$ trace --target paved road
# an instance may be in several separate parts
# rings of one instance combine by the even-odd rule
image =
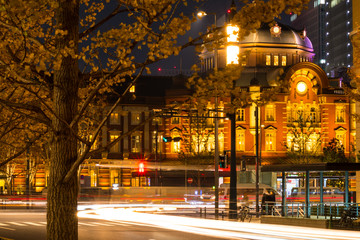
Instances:
[[[85,219],[79,218],[79,240],[117,240],[121,239],[132,240],[209,240],[218,240],[222,238],[215,238],[165,229],[155,227],[150,225],[133,223],[124,221],[108,221],[100,219]],[[46,216],[45,212],[8,211],[0,211],[0,239],[3,237],[18,240],[46,240]]]

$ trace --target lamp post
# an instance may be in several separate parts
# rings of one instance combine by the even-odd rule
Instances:
[[[216,220],[218,218],[219,206],[219,153],[218,132],[218,96],[216,96],[215,99],[215,122],[214,120],[215,128],[214,138],[215,144],[215,154],[214,161],[215,171],[214,175],[215,181],[214,180],[215,190],[215,216]],[[216,13],[207,13],[203,11],[199,11],[197,14],[198,17],[201,18],[207,15],[214,15],[214,19],[215,29],[217,26],[217,18]],[[217,49],[215,49],[214,52],[214,66],[216,70],[218,68],[217,53]]]

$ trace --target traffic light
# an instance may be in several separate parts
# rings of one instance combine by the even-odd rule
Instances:
[[[173,142],[171,141],[176,142],[178,142],[183,139],[181,137],[177,137],[171,138],[173,137],[167,137],[163,136],[163,138],[162,136],[163,142]]]
[[[226,168],[227,156],[225,153],[224,155],[220,155],[219,158],[219,164],[220,168]]]
[[[144,173],[145,171],[144,164],[145,163],[141,162],[140,161],[139,166],[138,172],[140,173]]]
[[[240,170],[242,171],[246,171],[246,160],[244,159],[242,159],[240,165]]]
[[[167,137],[163,136],[162,139],[163,137],[163,142],[171,142],[172,141],[172,137]]]

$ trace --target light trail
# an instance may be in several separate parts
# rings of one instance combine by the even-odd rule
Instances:
[[[173,216],[144,213],[144,207],[127,207],[125,208],[99,208],[94,210],[80,211],[78,214],[79,217],[101,219],[111,221],[123,221],[135,223],[137,225],[151,226],[197,234],[208,236],[217,237],[225,239],[245,239],[268,240],[284,239],[295,240],[359,240],[359,232],[353,231],[336,230],[279,225],[225,221]],[[161,207],[155,206],[151,208],[153,212],[161,211]]]

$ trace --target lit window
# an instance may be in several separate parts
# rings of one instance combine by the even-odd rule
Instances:
[[[266,65],[269,66],[271,65],[271,55],[267,54],[269,55],[266,55]]]
[[[227,65],[232,64],[239,64],[239,46],[228,45],[226,49],[227,53],[226,54],[226,63]]]
[[[162,146],[160,139],[162,139],[162,136],[158,133],[157,135],[156,131],[153,131],[152,134],[152,153],[155,153],[157,148],[157,152],[159,153],[163,152],[162,151],[161,145]]]
[[[265,150],[268,151],[275,151],[275,147],[276,147],[275,143],[276,139],[275,136],[275,132],[266,132],[265,135]]]
[[[136,134],[131,136],[131,152],[134,153],[140,153],[141,148],[140,144],[141,146],[141,137],[139,133]]]
[[[178,117],[172,117],[171,119],[171,123],[174,124],[180,124],[180,118]]]
[[[224,133],[222,132],[220,132],[218,136],[219,151],[219,152],[223,152],[224,150]]]
[[[344,123],[345,121],[345,111],[344,106],[336,106],[336,123]]]
[[[131,115],[131,121],[132,125],[135,125],[140,123],[141,119],[141,115],[140,113],[132,112]]]
[[[157,125],[155,124],[160,125],[162,124],[162,119],[159,117],[155,117],[154,119],[153,117],[152,124],[153,125]]]
[[[173,129],[171,132],[172,141],[171,144],[171,152],[174,153],[179,153],[181,150],[181,132],[177,129]]]
[[[120,143],[119,141],[117,142],[110,148],[110,152],[119,152],[120,150]],[[110,141],[112,142],[118,138],[119,137],[119,133],[110,133]]]
[[[317,113],[315,108],[311,108],[309,115],[309,119],[311,122],[315,122],[319,119],[316,117]]]
[[[206,151],[207,150],[206,146],[209,141],[209,137],[208,136],[204,136],[200,134],[193,134],[192,137],[193,148],[196,154],[197,153],[201,153]]]
[[[91,151],[92,150],[96,149],[97,145],[97,141],[96,139],[91,147]],[[90,143],[93,139],[93,135],[90,134],[89,137],[88,141],[89,140]]]
[[[286,66],[287,64],[287,56],[282,56],[281,58],[282,66]]]
[[[346,141],[345,143],[346,137],[346,131],[343,129],[339,129],[341,130],[337,130],[335,134],[336,134],[336,138],[339,142],[339,145],[344,147],[345,149],[346,144],[345,146]]]
[[[129,91],[131,93],[135,93],[135,85],[131,86],[131,87]]]
[[[119,121],[119,113],[113,113],[115,112],[111,113],[110,118],[110,124],[117,124],[121,123]]]
[[[236,121],[245,121],[245,109],[238,109],[236,113]]]
[[[239,28],[237,26],[227,25],[226,30],[228,35],[227,40],[227,42],[238,42],[238,36]]]
[[[278,55],[274,55],[274,66],[278,66],[279,64],[279,56]]]
[[[275,106],[271,104],[270,105],[266,105],[265,110],[265,121],[275,121]]]
[[[179,153],[181,151],[181,147],[180,142],[172,142],[172,152],[177,153]]]
[[[311,135],[306,138],[306,144],[305,142],[306,151],[309,152],[313,152],[313,153],[318,151],[320,146],[320,138],[319,134],[313,133]]]
[[[239,151],[245,151],[245,131],[242,129],[238,130],[236,130],[236,141],[237,145],[236,150]]]

